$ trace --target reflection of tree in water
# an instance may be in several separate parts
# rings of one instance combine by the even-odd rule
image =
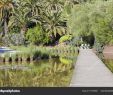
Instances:
[[[74,62],[76,62],[76,57],[72,56],[74,57],[70,56],[66,56],[68,57],[61,56],[59,59],[62,64],[67,65],[71,65],[71,68],[69,69],[74,69]]]
[[[72,64],[62,64],[59,59],[52,59],[48,60],[41,60],[37,62],[28,64],[27,63],[19,64],[21,65],[25,64],[31,68],[30,70],[9,70],[11,69],[4,71],[5,70],[0,70],[0,86],[5,87],[3,86],[8,86],[13,87],[11,86],[19,87],[17,86],[26,87],[32,86],[37,87],[54,87],[52,86],[59,87],[63,87],[61,86],[65,87],[69,86],[70,81],[72,74],[73,69],[72,68]]]
[[[63,57],[60,57],[60,59],[61,63],[66,64],[72,64],[74,62],[72,61],[74,60]]]

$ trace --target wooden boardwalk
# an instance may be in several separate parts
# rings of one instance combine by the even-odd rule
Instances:
[[[75,69],[73,73],[72,79],[70,85],[70,87],[113,87],[113,74],[104,64],[96,55],[91,49],[81,49],[77,59],[77,61],[75,65]]]

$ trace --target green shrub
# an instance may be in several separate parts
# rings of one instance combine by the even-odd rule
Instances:
[[[44,32],[42,28],[40,27],[42,26],[37,25],[36,27],[29,29],[28,30],[26,34],[26,39],[30,42],[34,44],[38,44],[36,45],[40,44],[43,44],[48,43],[50,39],[49,40],[49,36],[45,33]]]
[[[72,36],[70,35],[66,35],[62,36],[59,40],[59,44],[60,43],[71,40],[72,38]]]

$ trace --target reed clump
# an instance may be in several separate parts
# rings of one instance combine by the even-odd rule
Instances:
[[[15,46],[11,47],[13,49],[17,51],[18,52],[16,52],[12,54],[9,52],[8,54],[8,52],[4,54],[3,61],[7,61],[5,62],[12,61],[10,62],[15,61],[35,61],[40,59],[44,59],[55,58],[61,56],[69,56],[67,55],[73,56],[77,56],[78,52],[77,54],[77,48],[69,46],[62,46],[48,47],[40,46],[36,46],[22,47],[24,46],[14,47]]]

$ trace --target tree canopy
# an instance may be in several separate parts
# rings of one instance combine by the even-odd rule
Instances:
[[[81,4],[74,6],[74,9],[73,7],[72,12],[70,16],[70,20],[68,22],[68,29],[74,36],[79,37],[77,36],[81,37],[88,36],[92,34],[94,35],[95,39],[95,43],[108,44],[113,44],[113,31],[112,27],[113,15],[113,5],[112,7],[113,1],[111,0],[106,1],[104,0],[100,0],[102,1],[97,1],[94,3],[87,3]]]

